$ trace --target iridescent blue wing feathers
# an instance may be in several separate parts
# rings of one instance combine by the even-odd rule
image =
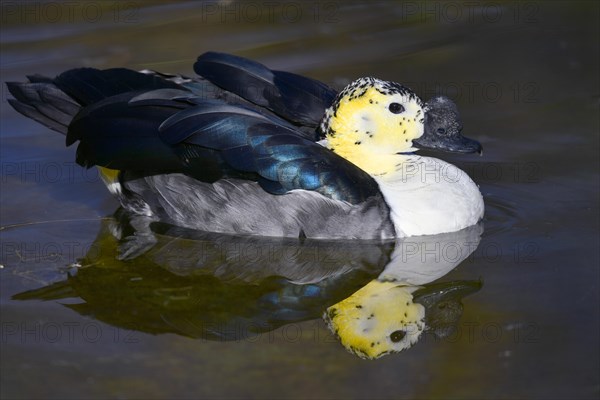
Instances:
[[[205,147],[219,151],[225,162],[239,171],[254,172],[260,176],[258,180],[265,190],[275,193],[281,193],[296,189],[314,190],[328,197],[353,203],[361,201],[378,193],[377,185],[369,175],[329,150],[296,134],[294,130],[276,124],[264,116],[243,108],[212,102],[207,102],[173,115],[159,127],[160,137],[167,143],[184,143]]]

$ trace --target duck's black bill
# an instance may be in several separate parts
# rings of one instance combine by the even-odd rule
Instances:
[[[483,150],[482,146],[478,141],[463,136],[459,134],[452,136],[446,136],[438,133],[436,134],[429,133],[427,131],[419,138],[413,141],[414,146],[420,149],[425,149],[456,153],[461,153],[465,154],[470,153],[477,153],[481,155]]]
[[[427,309],[449,301],[454,301],[459,302],[464,297],[477,292],[480,290],[483,284],[481,281],[476,281],[459,281],[443,282],[429,285],[417,290],[413,294],[413,302],[423,304]]]

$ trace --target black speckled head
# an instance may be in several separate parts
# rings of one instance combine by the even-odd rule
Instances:
[[[425,125],[423,135],[414,141],[415,146],[419,148],[439,150],[448,152],[469,153],[482,153],[482,147],[480,143],[474,140],[462,136],[462,131],[463,127],[457,105],[450,99],[444,96],[438,96],[432,98],[426,102]]]

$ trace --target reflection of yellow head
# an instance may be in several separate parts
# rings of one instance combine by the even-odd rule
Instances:
[[[374,175],[391,172],[397,161],[396,153],[415,151],[411,142],[423,135],[424,129],[424,106],[421,100],[409,89],[399,84],[372,78],[360,78],[349,85],[339,94],[333,104],[326,112],[321,125],[321,130],[326,136],[328,148],[347,159],[368,173]]]
[[[421,305],[413,302],[412,293],[419,287],[407,286],[396,282],[383,282],[374,280],[346,299],[328,308],[324,314],[324,318],[333,332],[338,336],[341,342],[348,350],[362,358],[375,359],[389,353],[399,352],[412,346],[418,339],[425,327],[424,319],[425,315],[425,308]]]

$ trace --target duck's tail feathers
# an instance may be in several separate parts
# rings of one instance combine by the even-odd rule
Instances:
[[[40,75],[33,75],[27,76],[29,82],[6,82],[7,88],[15,99],[8,99],[9,104],[18,112],[56,131],[66,135],[68,127],[75,116],[83,108],[109,97],[132,91],[148,91],[167,88],[188,90],[172,81],[166,80],[160,76],[142,73],[122,68],[116,68],[104,70],[89,68],[77,68],[62,73],[54,79]]]
[[[53,80],[58,87],[82,105],[87,106],[98,102],[106,98],[125,93],[135,91],[150,91],[160,89],[177,89],[186,90],[175,82],[168,81],[157,75],[143,73],[123,68],[116,68],[101,70],[90,68],[79,68],[69,70],[62,73]]]
[[[65,135],[67,134],[68,126],[76,114],[81,110],[82,106],[57,87],[50,78],[38,75],[28,76],[28,82],[24,83],[14,82],[7,82],[6,84],[9,91],[14,97],[14,99],[8,99],[9,104],[18,112],[44,125],[49,128]]]
[[[243,98],[255,104],[269,109],[280,116],[299,125],[317,127],[326,109],[330,106],[336,96],[336,92],[321,82],[305,77],[291,73],[271,70],[260,63],[241,57],[228,54],[213,52],[208,52],[199,56],[194,66],[194,71],[214,84]]]

